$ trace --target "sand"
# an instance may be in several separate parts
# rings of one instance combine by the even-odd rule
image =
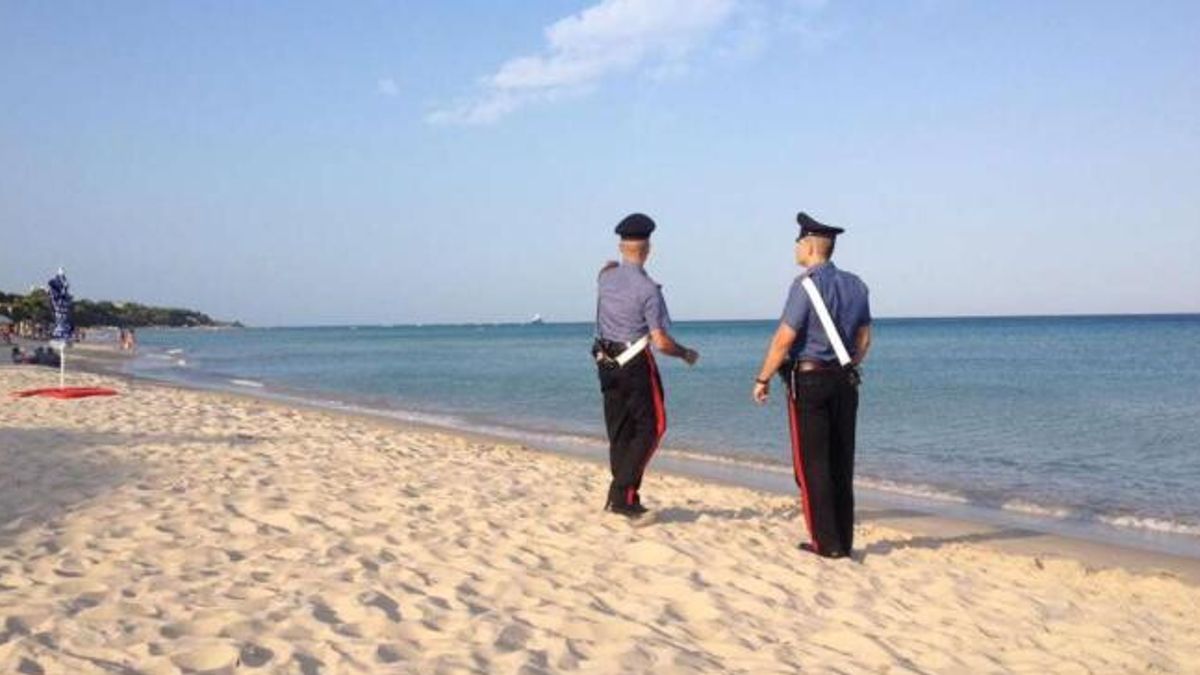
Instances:
[[[978,673],[1197,672],[1200,668],[1200,587],[1181,576],[1001,551],[973,539],[919,535],[869,519],[858,528],[859,551],[854,560],[821,560],[795,550],[805,528],[795,499],[650,472],[643,494],[655,517],[636,524],[600,511],[608,476],[603,465],[498,442],[229,396],[91,375],[74,375],[71,384],[117,387],[120,397],[71,401],[0,398],[0,672],[47,673],[105,672],[514,672],[899,672]],[[46,385],[53,371],[0,365],[0,392]]]

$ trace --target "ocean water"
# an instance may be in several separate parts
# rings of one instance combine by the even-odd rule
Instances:
[[[878,320],[861,396],[857,464],[857,485],[931,504],[960,504],[1047,520],[1086,523],[1133,534],[1160,533],[1200,544],[1200,315],[1061,317]],[[141,357],[130,366],[140,375],[250,391],[277,392],[327,404],[365,408],[405,418],[460,428],[497,432],[553,449],[558,443],[604,453],[601,401],[590,350],[591,324],[423,326],[142,331]],[[679,322],[673,331],[682,342],[701,350],[701,363],[692,369],[673,359],[660,358],[667,396],[669,428],[663,452],[702,461],[733,463],[764,472],[786,472],[790,461],[781,386],[766,407],[751,404],[749,390],[775,322]]]

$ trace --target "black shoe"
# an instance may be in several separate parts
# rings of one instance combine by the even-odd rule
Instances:
[[[620,503],[611,503],[608,508],[611,512],[631,518],[639,518],[649,510],[638,502],[632,505]]]
[[[824,558],[833,559],[843,558],[848,556],[848,552],[838,551],[834,551],[826,553],[817,551],[815,547],[810,542],[801,542],[798,547],[801,550]]]

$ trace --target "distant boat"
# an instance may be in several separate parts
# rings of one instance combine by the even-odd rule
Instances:
[[[544,324],[544,320],[540,314],[536,314],[530,319],[529,324],[532,325],[540,325]]]

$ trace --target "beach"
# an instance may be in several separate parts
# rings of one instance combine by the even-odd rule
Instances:
[[[1061,317],[960,319],[877,319],[877,343],[865,368],[856,436],[855,480],[862,496],[913,498],[931,509],[967,505],[988,513],[957,515],[1025,519],[1034,529],[1050,527],[1065,535],[1092,534],[1123,544],[1200,557],[1200,457],[1194,439],[1200,438],[1200,315],[1151,317]],[[592,341],[593,324],[385,326],[216,330],[140,330],[138,356],[125,362],[124,372],[191,387],[249,392],[499,437],[527,446],[594,457],[607,451],[596,371],[585,348]],[[759,369],[762,346],[776,326],[768,321],[677,322],[679,338],[702,349],[708,357],[692,369],[673,359],[661,359],[669,428],[655,461],[660,470],[677,458],[708,469],[744,470],[751,486],[794,495],[787,415],[780,386],[766,406],[751,403],[746,375]],[[1174,359],[1128,369],[1128,354],[1151,343],[1175,344]],[[1060,334],[1074,345],[1068,354],[1042,335]],[[929,354],[953,354],[931,369]]]
[[[652,517],[633,522],[601,511],[608,470],[602,463],[533,450],[512,442],[108,375],[74,373],[69,384],[114,387],[120,396],[72,401],[10,398],[9,391],[58,384],[50,369],[0,365],[0,664],[2,672],[500,672],[1055,672],[1194,672],[1200,660],[1200,593],[1194,561],[1170,557],[1140,558],[1110,547],[1027,544],[1005,531],[948,532],[905,526],[903,515],[862,508],[853,560],[821,560],[795,549],[806,537],[798,499],[658,473],[652,467],[643,492]]]

